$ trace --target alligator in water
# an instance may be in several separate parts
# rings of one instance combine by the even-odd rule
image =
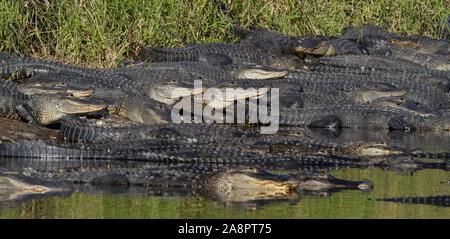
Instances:
[[[227,202],[257,200],[272,200],[287,199],[305,194],[317,192],[334,192],[342,190],[354,190],[371,191],[374,185],[370,180],[352,181],[336,178],[327,173],[314,172],[297,174],[273,174],[258,168],[246,166],[227,167],[193,166],[148,165],[140,168],[109,168],[103,167],[92,169],[60,171],[38,171],[31,169],[12,171],[6,168],[0,168],[0,192],[4,197],[13,198],[52,195],[69,192],[80,185],[109,186],[117,189],[137,186],[146,187],[150,189],[162,186],[183,191],[187,188],[198,191],[201,195],[218,200]]]

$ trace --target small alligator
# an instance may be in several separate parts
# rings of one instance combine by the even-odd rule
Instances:
[[[418,197],[419,196],[413,197],[406,197],[386,198],[379,198],[375,199],[376,201],[393,202],[405,204],[418,204],[435,206],[442,207],[450,207],[450,195],[438,195],[440,196],[436,196]]]

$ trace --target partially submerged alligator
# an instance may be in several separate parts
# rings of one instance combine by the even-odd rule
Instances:
[[[137,168],[98,168],[89,170],[60,172],[56,171],[44,172],[27,169],[16,171],[11,171],[5,168],[0,168],[0,193],[10,195],[10,198],[37,195],[54,194],[60,192],[66,193],[79,185],[89,184],[99,186],[108,186],[125,187],[138,186],[151,187],[163,186],[176,189],[190,188],[199,190],[201,194],[214,199],[224,201],[231,201],[268,200],[285,199],[312,192],[333,192],[343,190],[354,190],[371,191],[374,185],[370,180],[352,181],[336,178],[326,173],[288,174],[284,175],[271,173],[254,167],[242,166],[233,167],[183,166],[147,165],[147,167]]]

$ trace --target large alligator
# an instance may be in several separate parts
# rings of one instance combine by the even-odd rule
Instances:
[[[197,189],[200,194],[217,200],[228,201],[270,200],[285,199],[313,192],[333,192],[343,190],[354,190],[371,191],[374,185],[370,180],[352,181],[336,178],[329,174],[325,173],[288,174],[284,175],[271,173],[254,167],[245,166],[227,167],[193,166],[178,166],[148,165],[147,167],[135,168],[98,168],[87,170],[49,171],[39,171],[28,169],[13,171],[0,167],[0,191],[2,195],[6,194],[16,198],[23,196],[42,195],[48,194],[54,195],[60,192],[66,193],[81,185],[110,186],[117,188],[140,186],[155,188],[163,186],[169,188],[182,190],[186,188]]]
[[[246,133],[242,130],[225,125],[211,124],[180,124],[176,123],[156,124],[137,124],[126,126],[110,126],[104,125],[100,126],[87,124],[84,120],[73,117],[65,117],[59,131],[60,139],[64,141],[72,142],[93,143],[118,142],[128,140],[153,139],[158,138],[177,138],[184,137],[188,138],[192,141],[200,140],[201,136],[208,136],[211,142],[215,139],[223,139],[224,143],[228,138],[238,138]]]
[[[0,79],[0,117],[20,120],[21,119],[37,125],[48,125],[56,122],[70,114],[83,114],[102,111],[106,106],[106,105],[79,99],[68,99],[61,95],[49,94],[26,95],[19,91],[16,83]]]
[[[214,62],[219,58],[224,57],[231,59],[232,64],[254,64],[271,67],[282,69],[291,69],[302,68],[304,65],[303,60],[296,56],[292,55],[279,55],[268,53],[257,48],[254,48],[243,45],[227,43],[204,43],[200,44],[192,44],[184,47],[176,48],[160,48],[148,46],[141,47],[137,57],[142,61],[149,61],[153,62],[164,61],[203,61],[214,65]]]
[[[417,196],[415,197],[405,197],[385,198],[378,198],[374,200],[378,201],[391,202],[406,204],[418,204],[435,206],[442,207],[450,207],[450,195],[439,195],[437,196],[431,196],[421,197]]]
[[[295,125],[302,126],[325,127],[363,128],[374,129],[387,129],[412,130],[449,131],[450,127],[450,123],[448,118],[439,115],[423,116],[416,114],[393,108],[353,104],[351,105],[342,105],[338,108],[334,106],[290,109],[284,109],[280,110],[280,125]]]

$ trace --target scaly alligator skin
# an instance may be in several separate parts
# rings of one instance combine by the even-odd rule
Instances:
[[[407,197],[387,198],[379,198],[375,199],[376,201],[393,202],[405,204],[418,204],[435,206],[442,207],[449,207],[450,205],[450,195],[441,195],[437,196],[433,196],[421,197],[415,196],[417,197]]]
[[[229,57],[232,61],[233,64],[255,64],[282,69],[294,69],[303,67],[303,61],[298,57],[291,55],[286,55],[280,56],[267,53],[256,48],[252,48],[247,46],[237,44],[225,43],[205,43],[203,44],[192,44],[184,47],[176,48],[166,48],[146,47],[142,47],[138,55],[138,58],[143,61],[151,61],[155,62],[162,61],[205,61],[208,63],[209,59],[203,60],[201,59],[206,57],[215,59],[219,55]]]
[[[105,71],[115,74],[120,74],[139,82],[152,81],[159,81],[160,78],[163,81],[170,81],[178,78],[183,82],[192,85],[193,80],[195,79],[204,81],[206,85],[210,84],[210,87],[214,87],[218,83],[222,81],[245,79],[265,79],[278,78],[287,75],[288,71],[279,70],[274,68],[266,68],[247,65],[228,65],[219,67],[200,61],[177,61],[175,62],[141,62],[129,64],[128,66],[120,68],[105,69]],[[169,74],[169,76],[165,76],[165,74]],[[170,75],[174,73],[174,77]]]
[[[44,75],[47,74],[75,74],[81,76],[93,78],[97,82],[102,82],[106,81],[109,82],[126,83],[121,81],[129,82],[126,78],[108,74],[105,72],[93,69],[78,67],[67,65],[57,62],[39,59],[23,57],[5,54],[0,54],[0,69],[1,77],[5,79],[13,77],[19,79],[28,78],[36,74]]]
[[[337,117],[341,122],[341,127],[346,128],[357,128],[380,129],[385,129],[389,128],[394,129],[411,129],[437,131],[448,131],[450,126],[449,119],[445,117],[435,116],[424,117],[393,108],[381,107],[366,105],[342,105],[339,107],[332,106],[328,107],[318,107],[294,109],[280,109],[280,125],[292,125],[307,126],[317,121],[324,121],[325,117],[333,116]]]
[[[433,55],[421,53],[415,50],[392,45],[390,41],[380,40],[368,47],[369,51],[371,51],[373,55],[387,55],[400,58],[405,59],[425,67],[431,70],[441,70],[446,71],[450,70],[450,58],[446,55],[439,55],[433,54]]]
[[[228,138],[238,138],[245,134],[244,131],[224,125],[210,124],[179,124],[175,123],[157,124],[140,124],[129,126],[107,127],[109,126],[96,126],[90,125],[82,120],[72,117],[66,117],[61,125],[59,133],[62,140],[70,142],[95,143],[110,142],[117,142],[129,140],[134,140],[170,137],[191,137],[194,141],[196,137],[205,136],[209,136],[212,138],[223,138],[224,142]]]
[[[399,37],[390,40],[393,45],[402,47],[416,50],[418,52],[431,55],[448,55],[450,52],[450,42],[446,40],[442,39],[436,39],[430,38],[426,36],[415,36],[411,37]]]
[[[378,56],[370,55],[372,56],[354,55],[342,55],[340,56],[325,56],[318,59],[319,62],[326,65],[354,68],[359,68],[364,67],[382,70],[389,71],[393,71],[406,72],[427,74],[427,73],[439,75],[448,76],[447,71],[430,70],[420,65],[404,59],[396,57]]]
[[[289,35],[281,33],[264,28],[254,26],[248,29],[244,29],[240,27],[235,25],[233,29],[234,34],[239,35],[240,39],[239,43],[245,45],[255,47],[261,49],[265,51],[273,52],[276,54],[295,54],[295,47],[299,46],[300,42],[300,38],[296,36]]]
[[[314,67],[310,70],[299,70],[291,72],[285,77],[286,79],[297,80],[300,82],[309,82],[336,83],[348,84],[355,83],[363,84],[365,82],[379,82],[391,84],[399,88],[404,88],[414,86],[434,87],[449,91],[447,88],[450,80],[448,76],[443,76],[408,74],[397,74],[393,72],[381,71],[376,71],[370,72],[358,69],[342,68],[341,69],[333,67]]]
[[[5,118],[16,119],[18,120],[23,119],[31,123],[43,125],[53,124],[69,114],[78,114],[102,111],[107,106],[100,104],[93,104],[79,100],[72,100],[66,99],[57,95],[48,95],[44,94],[40,95],[34,95],[30,96],[19,92],[17,83],[11,82],[1,79],[0,80],[0,116]]]
[[[22,79],[22,83],[37,84],[42,88],[58,90],[62,84],[64,87],[62,93],[66,94],[71,92],[75,92],[74,97],[80,97],[84,98],[90,96],[91,100],[108,105],[108,109],[111,113],[121,115],[137,122],[166,122],[170,117],[170,111],[168,106],[152,99],[145,95],[141,90],[146,88],[140,83],[119,74],[111,74],[103,70],[83,68],[70,66],[55,62],[37,59],[4,55],[0,57],[5,59],[0,65],[0,69],[4,78],[16,77]],[[85,92],[92,92],[86,96]],[[33,88],[33,84],[28,86]]]
[[[371,191],[374,185],[370,180],[356,181],[350,181],[336,178],[326,173],[291,174],[285,175],[273,174],[257,168],[245,166],[230,167],[172,166],[164,166],[158,165],[141,168],[123,168],[113,169],[101,168],[82,171],[44,172],[27,169],[16,171],[0,168],[0,190],[17,198],[24,195],[40,195],[72,190],[79,185],[85,185],[126,187],[133,186],[158,187],[163,185],[170,188],[203,188],[202,195],[223,201],[272,200],[291,197],[295,195],[311,192],[331,192],[343,190],[356,190]]]

